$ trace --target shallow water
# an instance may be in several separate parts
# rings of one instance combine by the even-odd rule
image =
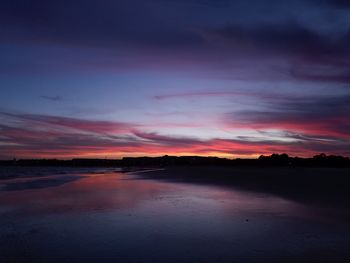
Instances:
[[[267,194],[244,191],[226,187],[147,180],[135,174],[124,174],[111,170],[65,170],[58,172],[56,170],[30,176],[28,172],[22,171],[19,178],[0,180],[0,262],[273,262],[290,261],[349,262],[350,222],[343,216],[347,211],[298,203]]]

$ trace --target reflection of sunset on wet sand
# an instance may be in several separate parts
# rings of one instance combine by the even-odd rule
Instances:
[[[166,175],[166,170],[158,170],[153,172],[124,174],[113,171],[30,177],[2,180],[3,187],[0,191],[0,213],[1,217],[0,240],[0,256],[10,262],[28,262],[32,260],[46,262],[61,262],[69,258],[75,258],[76,262],[96,262],[100,260],[116,260],[123,262],[178,262],[186,258],[185,262],[192,262],[198,259],[202,262],[230,262],[234,259],[244,262],[268,262],[289,257],[296,259],[319,259],[319,253],[326,245],[328,255],[346,255],[346,239],[349,228],[344,217],[340,218],[337,210],[293,201],[267,193],[239,190],[234,187],[166,180],[151,178],[154,173]],[[26,248],[19,248],[18,243],[26,242]],[[58,181],[54,186],[47,178]],[[10,183],[21,184],[15,187],[9,187]],[[66,176],[76,178],[73,180],[65,180]],[[329,218],[329,214],[339,217]]]
[[[131,208],[137,205],[138,202],[149,199],[161,192],[167,190],[166,184],[161,187],[154,183],[150,183],[146,181],[129,180],[128,178],[123,179],[124,174],[110,174],[106,175],[102,174],[82,174],[76,176],[78,180],[56,187],[50,187],[37,190],[14,191],[0,192],[0,205],[3,205],[23,208],[18,212],[33,213],[42,213],[87,212],[95,210]]]

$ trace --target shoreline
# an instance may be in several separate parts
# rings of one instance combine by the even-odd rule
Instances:
[[[170,167],[160,170],[152,170],[145,173],[135,172],[144,179],[152,179],[183,183],[202,184],[226,187],[232,187],[243,190],[272,194],[295,201],[329,204],[336,206],[345,206],[350,208],[350,168],[307,168],[285,167],[270,167],[263,169],[255,167],[189,167],[183,166],[181,167]]]

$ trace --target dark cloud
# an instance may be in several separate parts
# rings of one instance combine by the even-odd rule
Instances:
[[[337,8],[350,8],[350,2],[347,0],[307,0],[311,3],[316,4],[327,4],[331,6],[333,6]]]
[[[203,6],[218,7],[228,7],[234,1],[230,0],[152,0],[155,2],[168,2],[186,4],[191,4]]]
[[[298,67],[299,66],[293,66],[290,71],[290,75],[294,78],[299,80],[303,80],[313,82],[321,82],[342,83],[350,83],[350,67],[348,66],[341,67],[335,66],[332,67],[332,64],[329,64],[328,72],[324,70],[321,70],[318,72],[310,66],[306,68],[302,66]]]
[[[30,126],[38,127],[42,126],[45,128],[57,128],[57,127],[82,131],[100,134],[103,133],[119,133],[127,131],[135,127],[127,123],[106,121],[94,120],[88,120],[80,119],[65,117],[44,115],[32,114],[20,114],[16,113],[0,112],[0,117],[3,116],[20,121],[24,126]]]
[[[40,97],[46,100],[53,101],[61,101],[62,99],[62,97],[60,96],[48,96],[44,95]]]
[[[71,151],[73,152],[78,149],[86,151],[97,149],[108,151],[109,148],[126,147],[142,147],[143,144],[127,137],[113,137],[80,133],[70,133],[66,131],[55,131],[35,130],[25,127],[26,128],[16,127],[12,127],[4,125],[0,125],[0,134],[4,138],[0,139],[0,143],[7,143],[1,151],[6,151],[6,149],[18,150],[43,152],[51,150],[59,153],[64,150],[68,152]]]
[[[228,114],[228,120],[238,125],[245,125],[254,127],[258,129],[263,128],[273,129],[276,128],[294,131],[303,131],[307,133],[313,132],[317,136],[323,135],[336,136],[339,138],[350,138],[350,126],[348,121],[350,117],[350,95],[345,95],[343,96],[309,98],[294,100],[277,104],[273,102],[270,106],[271,110],[247,111],[236,112]]]
[[[344,33],[336,33],[335,29],[333,34],[323,33],[294,21],[294,22],[275,24],[262,24],[251,27],[243,27],[240,25],[227,25],[209,30],[208,29],[200,31],[203,37],[212,45],[222,47],[222,52],[238,58],[245,57],[247,62],[251,59],[255,60],[282,59],[289,64],[289,71],[284,69],[282,65],[277,68],[271,68],[277,77],[279,71],[285,73],[286,78],[290,78],[302,81],[317,82],[350,83],[350,29]],[[243,71],[249,72],[248,68]],[[268,63],[265,67],[270,67]],[[254,70],[258,71],[258,67]]]
[[[350,2],[347,0],[329,0],[328,2],[333,5],[340,7],[348,7],[349,9],[350,5]]]
[[[337,39],[334,39],[328,36],[315,32],[296,22],[291,22],[287,24],[275,25],[258,25],[252,28],[245,28],[235,25],[229,25],[216,29],[205,31],[203,32],[209,36],[207,37],[216,36],[215,40],[228,41],[228,45],[231,42],[234,47],[236,43],[256,49],[263,50],[268,50],[271,52],[278,52],[289,53],[294,55],[311,56],[319,55],[326,56],[343,54],[349,51],[350,37],[350,33]]]
[[[147,133],[138,131],[134,131],[133,134],[138,137],[142,139],[144,139],[154,143],[157,143],[169,146],[177,146],[182,145],[186,146],[186,145],[190,146],[192,145],[201,144],[203,141],[194,138],[182,137],[167,136],[156,134],[158,133]]]
[[[24,0],[4,0],[0,9],[0,22],[3,26],[3,30],[9,28],[2,33],[2,38],[10,37],[16,37],[66,43],[77,43],[87,45],[101,44],[110,46],[114,46],[123,42],[131,43],[135,45],[170,46],[196,46],[202,44],[201,38],[196,31],[190,29],[202,27],[205,31],[214,26],[218,27],[210,32],[226,38],[235,39],[241,41],[251,41],[267,45],[272,49],[278,48],[305,49],[312,52],[316,42],[318,51],[330,51],[329,43],[313,32],[298,24],[286,25],[278,16],[279,12],[284,13],[288,5],[284,5],[277,1],[269,0],[263,5],[261,1],[197,0],[186,1],[182,0],[146,1],[140,0],[118,1],[106,0],[102,2],[94,0],[61,1],[43,0],[34,0],[29,2]],[[227,7],[233,5],[231,18],[227,13],[224,17],[213,8],[212,12],[201,13],[193,8],[193,4],[220,8],[224,12]],[[255,10],[270,10],[277,20],[267,26],[259,20],[260,15]],[[304,8],[303,12],[311,8],[303,1],[298,1],[298,8]],[[244,26],[239,22],[244,18],[250,26]],[[178,6],[168,5],[174,3],[182,3]],[[216,26],[231,24],[233,26]],[[243,12],[233,11],[237,9]],[[320,46],[323,42],[325,46]]]
[[[152,3],[139,0],[121,1],[106,0],[101,2],[95,0],[61,1],[49,1],[35,0],[30,2],[22,0],[14,1],[3,1],[0,11],[0,23],[4,25],[3,30],[2,39],[11,39],[39,41],[46,42],[70,44],[77,44],[85,46],[89,46],[93,45],[114,47],[121,43],[131,43],[138,46],[147,45],[159,45],[170,46],[188,44],[199,41],[200,39],[182,28],[175,27],[165,19]],[[12,29],[6,32],[6,28]]]
[[[269,92],[264,93],[260,92],[235,91],[222,91],[219,90],[215,91],[200,91],[184,93],[179,93],[169,94],[157,95],[153,97],[157,100],[182,99],[193,98],[204,98],[227,97],[231,97],[235,98],[239,97],[254,98],[263,100],[274,101],[288,101],[292,99],[301,99],[301,96],[294,96],[290,95],[280,94]]]
[[[83,69],[97,70],[102,69],[117,70],[134,68],[138,66],[161,68],[177,65],[182,69],[186,64],[198,67],[210,67],[229,71],[225,75],[233,75],[230,71],[233,64],[243,70],[241,74],[236,74],[234,78],[247,79],[267,77],[266,71],[274,78],[292,78],[303,81],[321,81],[349,83],[350,39],[350,30],[339,30],[346,27],[346,20],[333,24],[324,18],[318,27],[307,25],[295,14],[288,19],[280,15],[289,12],[289,4],[274,0],[260,1],[167,0],[145,1],[141,0],[119,1],[106,0],[102,2],[94,0],[63,1],[41,0],[26,1],[22,0],[4,0],[0,9],[0,40],[21,43],[30,42],[78,47],[107,47],[113,53],[106,53],[89,50],[83,55],[75,50],[73,54],[65,52],[56,54],[57,50],[49,54],[38,51],[35,55],[21,54],[30,58],[31,66],[21,60],[16,61],[12,55],[0,64],[0,71],[5,73],[22,72],[42,73],[55,71]],[[263,73],[259,74],[260,69],[235,61],[260,61],[264,58],[282,59],[290,63],[290,69],[286,70],[281,66],[273,67],[266,65]],[[313,13],[312,1],[296,0],[295,10],[301,9],[301,14]],[[328,66],[331,74],[324,74],[313,70],[320,65]],[[261,23],[261,13],[265,9],[273,14],[264,14],[272,19]],[[321,28],[333,28],[332,34],[323,34]],[[130,48],[136,49],[123,55],[117,51]],[[337,0],[333,3],[340,6],[344,2]],[[205,12],[197,5],[208,7]],[[220,7],[220,13],[215,7]]]

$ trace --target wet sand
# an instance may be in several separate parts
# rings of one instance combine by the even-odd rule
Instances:
[[[265,188],[269,181],[259,180],[255,182],[240,178],[253,178],[259,176],[259,170],[246,170],[208,167],[196,168],[177,167],[164,170],[131,173],[127,174],[111,170],[59,171],[47,171],[33,177],[29,176],[33,171],[23,177],[0,179],[0,254],[1,262],[215,262],[349,262],[350,223],[345,199],[340,206],[333,202],[341,197],[328,198],[328,202],[316,202],[315,198],[303,197],[294,190],[289,194],[282,194],[273,187]],[[324,196],[330,196],[346,174],[346,170],[338,170],[338,183],[331,186],[332,191],[323,192]],[[272,178],[282,173],[290,176],[296,172],[277,169],[268,171]],[[312,170],[312,176],[326,176],[327,171]],[[273,183],[284,188],[283,184],[295,187],[284,180]],[[319,185],[316,192],[320,193],[325,189]],[[311,170],[305,170],[303,174],[310,174]],[[307,182],[301,187],[306,189]],[[333,179],[336,172],[332,171]],[[236,174],[236,179],[230,178]]]
[[[140,173],[144,179],[155,179],[176,182],[183,182],[199,184],[219,185],[257,192],[263,192],[272,194],[302,202],[308,202],[346,206],[350,206],[350,168],[313,168],[291,167],[227,167],[207,166],[189,167],[183,166],[181,167],[171,167],[161,170],[149,171],[145,173]]]

